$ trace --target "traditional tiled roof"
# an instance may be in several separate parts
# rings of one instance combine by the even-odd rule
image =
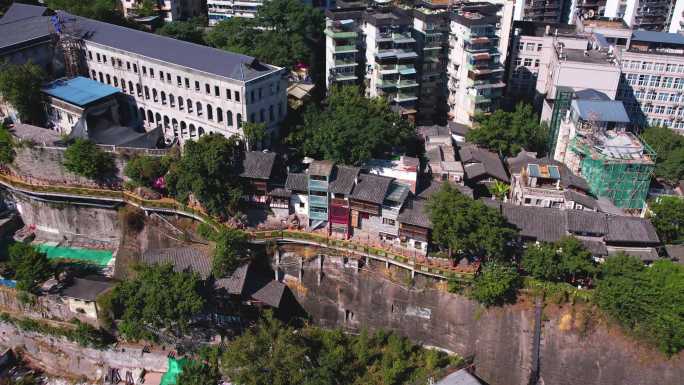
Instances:
[[[73,298],[88,301],[95,301],[98,295],[103,292],[114,286],[114,282],[105,277],[99,276],[89,276],[84,278],[74,278],[72,284],[62,290],[61,295],[65,297]]]
[[[268,195],[273,197],[288,198],[291,196],[291,191],[285,188],[275,188],[268,192]]]
[[[607,248],[608,256],[613,256],[617,254],[622,253],[638,258],[644,262],[652,262],[662,258],[658,254],[656,249],[652,247],[634,248],[625,247],[625,248],[609,246]]]
[[[609,255],[605,244],[601,240],[600,238],[584,237],[578,236],[575,238],[578,238],[585,248],[595,256],[604,256]]]
[[[354,199],[377,204],[382,204],[388,191],[388,190],[393,178],[386,177],[370,174],[360,174],[358,182],[354,188],[350,198]]]
[[[308,191],[308,175],[301,173],[288,173],[287,178],[285,184],[285,188],[291,191],[304,192]]]
[[[568,233],[579,234],[586,233],[599,236],[605,236],[608,232],[608,226],[606,220],[606,215],[604,214],[591,211],[577,210],[565,210],[564,212],[566,216]]]
[[[188,271],[197,272],[204,280],[211,274],[212,266],[212,258],[206,252],[195,247],[182,247],[178,248],[152,249],[144,252],[142,256],[142,262],[146,264],[164,264],[168,263],[172,264],[176,272]]]
[[[462,194],[472,199],[474,198],[474,192],[472,188],[463,185],[450,182],[443,182],[439,181],[431,180],[427,186],[423,186],[422,190],[418,192],[417,196],[424,199],[428,199],[435,193],[440,190],[443,183],[450,183],[454,187]]]
[[[432,228],[432,225],[428,215],[426,205],[427,201],[422,199],[411,199],[406,201],[398,217],[398,222],[425,228]]]
[[[537,158],[535,153],[521,151],[517,156],[506,159],[506,163],[511,174],[519,174],[523,168],[526,168],[528,164],[549,165],[554,165],[558,167],[561,178],[561,186],[565,188],[573,188],[584,191],[589,191],[589,186],[585,179],[573,173],[566,165],[562,163],[547,157],[541,158]]]
[[[250,268],[250,264],[248,263],[240,266],[234,271],[230,277],[217,279],[214,286],[218,289],[225,289],[229,294],[238,295],[242,294],[246,284],[247,280],[248,272]]]
[[[336,194],[340,194],[349,195],[352,191],[354,187],[355,182],[360,170],[358,167],[346,166],[337,166],[333,172],[332,179],[329,185],[329,191]]]
[[[277,154],[271,152],[251,151],[246,153],[242,165],[243,168],[240,176],[247,178],[267,180],[271,178]]]
[[[552,242],[557,241],[566,235],[566,223],[563,211],[552,208],[544,208],[529,206],[520,206],[509,204],[502,204],[503,214],[509,222],[519,229],[521,236],[539,241]]]
[[[677,260],[681,262],[684,262],[684,244],[680,244],[682,245],[666,245],[665,248],[669,257]]]
[[[649,220],[641,218],[622,216],[610,216],[607,221],[608,225],[608,233],[605,239],[607,242],[622,243],[632,243],[655,244],[659,244],[660,241],[653,226]]]
[[[309,165],[308,172],[309,175],[321,176],[330,177],[332,173],[334,165],[334,162],[327,160],[316,160]]]
[[[509,178],[507,173],[500,158],[494,153],[473,145],[464,145],[459,150],[459,156],[463,164],[466,175],[469,179],[477,178],[483,175],[487,175],[505,182],[509,182]]]
[[[283,299],[286,289],[286,285],[280,282],[273,280],[253,294],[252,298],[268,305],[274,308],[279,308]]]
[[[564,199],[567,201],[572,201],[580,204],[585,207],[593,209],[598,209],[598,204],[597,200],[592,197],[588,195],[579,193],[573,190],[566,190],[564,193]]]
[[[42,16],[49,12],[47,7],[33,5],[14,2],[7,10],[3,16],[0,20],[0,24],[10,23],[33,17]]]

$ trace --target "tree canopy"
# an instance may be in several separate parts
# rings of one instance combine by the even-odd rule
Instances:
[[[304,155],[319,159],[326,159],[345,164],[358,165],[369,159],[376,157],[387,157],[395,152],[415,152],[415,133],[413,125],[390,109],[388,102],[382,98],[369,99],[363,96],[356,87],[332,87],[323,110],[313,106],[305,113],[304,124],[291,134],[289,141],[301,149]]]
[[[660,239],[664,243],[684,243],[684,200],[677,197],[673,197],[663,196],[654,201],[649,204],[649,208],[651,211],[650,219],[655,228]]]
[[[171,264],[163,265],[142,265],[134,267],[135,277],[119,283],[114,289],[111,295],[111,305],[114,318],[122,320],[118,327],[122,335],[131,340],[138,340],[143,339],[154,340],[158,330],[165,329],[177,336],[185,332],[192,317],[201,311],[204,307],[205,302],[202,292],[201,279],[196,273],[182,272],[175,272]]]
[[[480,201],[473,200],[462,194],[449,183],[444,183],[439,191],[432,195],[428,201],[427,208],[433,227],[432,236],[435,242],[444,249],[448,250],[450,256],[454,256],[455,252],[457,258],[464,256],[471,257],[500,259],[506,257],[510,247],[506,246],[514,239],[516,232],[498,211],[487,206]]]
[[[45,117],[41,92],[41,86],[46,76],[42,68],[30,62],[18,65],[14,64],[5,64],[0,72],[0,95],[15,108],[19,116],[22,121],[38,125],[43,125],[45,121]]]
[[[141,186],[152,187],[156,180],[165,175],[168,170],[170,161],[166,158],[141,155],[136,155],[128,161],[124,169],[124,174],[133,181],[136,185]]]
[[[15,147],[15,142],[13,137],[10,133],[5,126],[0,124],[0,165],[7,165],[12,163],[16,154],[14,147]]]
[[[535,114],[531,105],[519,103],[511,113],[500,109],[489,115],[476,115],[474,128],[467,133],[467,140],[504,156],[516,156],[522,149],[543,154],[547,151],[547,129],[540,121],[539,116]]]
[[[11,270],[14,278],[17,282],[17,288],[24,291],[31,292],[35,290],[36,286],[50,277],[54,271],[53,267],[46,254],[39,251],[29,244],[23,243],[15,243],[9,246],[8,253],[9,255],[8,266]]]
[[[98,20],[113,24],[129,26],[135,26],[135,24],[125,19],[120,11],[118,0],[91,0],[87,1],[79,0],[46,0],[45,5],[54,10],[63,10],[76,15]]]
[[[557,242],[551,243],[532,244],[526,249],[522,259],[522,265],[526,272],[535,278],[547,281],[564,282],[571,281],[577,278],[587,278],[596,272],[591,254],[583,245],[580,241],[573,237],[567,237]]]
[[[215,236],[215,248],[212,265],[212,271],[215,278],[221,278],[229,275],[247,258],[248,250],[247,237],[245,233],[239,230],[231,228],[222,228]]]
[[[656,176],[663,179],[672,184],[676,184],[680,180],[684,179],[684,136],[676,133],[667,127],[657,127],[649,127],[643,132],[642,137],[647,144],[651,146],[656,153]]]
[[[101,180],[112,174],[115,170],[114,160],[112,156],[98,148],[96,144],[88,140],[79,138],[69,145],[64,153],[63,165],[69,171],[75,174],[94,180]]]
[[[189,202],[191,193],[210,214],[223,217],[235,213],[243,190],[241,181],[238,175],[240,154],[241,149],[237,137],[226,138],[221,135],[213,133],[202,137],[197,141],[190,141],[186,143],[183,153],[180,159],[172,165],[166,179],[167,187],[170,193],[185,204]]]
[[[504,303],[515,302],[518,288],[521,286],[521,280],[515,266],[503,262],[491,261],[485,263],[481,271],[475,279],[470,290],[470,297],[487,306],[500,305]]]
[[[223,372],[236,384],[243,385],[271,384],[276,385],[304,384],[311,385],[346,384],[385,385],[415,383],[426,383],[428,378],[440,369],[456,363],[445,354],[434,350],[426,350],[395,334],[380,331],[372,335],[365,331],[356,336],[346,334],[339,330],[327,330],[311,327],[295,330],[283,324],[268,314],[254,327],[228,344],[226,351],[221,360]]]
[[[260,6],[254,19],[244,18],[231,18],[221,21],[208,32],[205,39],[208,44],[214,47],[253,56],[266,63],[291,68],[300,63],[311,64],[316,53],[316,47],[323,41],[324,17],[321,11],[309,5],[296,0],[271,0]]]
[[[217,367],[212,366],[200,361],[190,360],[187,364],[183,366],[182,371],[178,377],[177,383],[181,385],[209,385],[218,384],[221,378]]]
[[[155,32],[161,35],[198,44],[204,44],[204,33],[202,27],[198,19],[192,19],[189,21],[174,21],[166,23]]]
[[[675,354],[684,349],[684,266],[665,260],[658,261],[648,268],[637,258],[622,254],[608,258],[602,269],[595,296],[599,307],[617,321],[631,333],[655,345],[664,353],[670,355]]]

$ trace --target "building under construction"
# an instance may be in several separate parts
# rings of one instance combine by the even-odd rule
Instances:
[[[598,197],[608,198],[618,207],[626,209],[642,209],[655,168],[656,153],[634,134],[628,131],[630,121],[621,101],[592,98],[589,99],[573,99],[566,117],[560,126],[555,158],[564,163],[574,172],[585,178],[589,185],[591,193]]]

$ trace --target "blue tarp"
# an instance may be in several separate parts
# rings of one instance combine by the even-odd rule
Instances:
[[[16,288],[16,281],[2,278],[0,278],[0,285],[5,286],[11,288]]]

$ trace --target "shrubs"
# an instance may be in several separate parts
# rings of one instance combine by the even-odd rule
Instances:
[[[75,328],[62,327],[54,326],[48,323],[28,318],[15,318],[6,313],[0,313],[0,321],[10,323],[23,331],[32,332],[59,337],[63,337],[84,347],[92,347],[100,349],[104,348],[112,342],[112,338],[101,330],[75,319],[69,321]]]
[[[82,139],[76,139],[75,142],[68,146],[64,154],[64,160],[63,165],[69,171],[75,174],[94,180],[101,180],[111,175],[115,170],[114,160],[110,154],[104,152],[98,148],[96,144],[90,141]]]
[[[136,186],[154,187],[159,178],[165,175],[168,170],[169,159],[162,157],[155,157],[140,155],[136,155],[125,164],[124,175],[131,179]]]
[[[144,211],[139,209],[135,207],[126,205],[119,210],[119,217],[120,221],[124,224],[125,228],[132,231],[136,233],[141,232],[145,225],[145,216]]]
[[[15,145],[13,137],[4,125],[0,125],[0,165],[7,165],[13,162],[14,158],[16,154],[14,148]]]
[[[591,253],[586,250],[580,241],[573,237],[567,237],[555,243],[548,243],[532,244],[526,249],[522,259],[522,265],[526,272],[535,278],[546,281],[559,282],[573,281],[577,278],[588,278],[595,273],[596,269],[592,260]]]
[[[46,254],[38,251],[33,246],[23,243],[14,243],[9,248],[8,252],[9,256],[8,267],[12,270],[12,274],[17,283],[17,288],[23,291],[30,292],[35,290],[36,286],[48,278],[53,274],[53,266],[47,258]]]
[[[247,237],[245,233],[239,230],[228,228],[223,228],[213,237],[216,243],[214,252],[212,272],[216,278],[221,278],[230,275],[248,256]]]
[[[518,288],[521,286],[521,280],[519,275],[514,266],[509,264],[491,261],[484,264],[483,268],[479,275],[475,278],[473,285],[470,291],[470,297],[487,306],[498,305],[515,301]]]

